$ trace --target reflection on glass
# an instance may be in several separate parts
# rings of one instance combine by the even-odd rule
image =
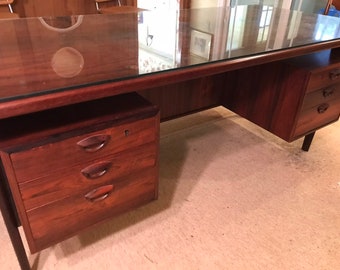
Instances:
[[[53,31],[62,32],[66,32],[71,31],[75,29],[79,26],[80,26],[83,20],[84,15],[73,15],[73,16],[53,17],[40,17],[38,18],[41,23],[48,29]]]
[[[275,19],[274,13],[275,13],[274,5],[236,5],[230,8],[229,23],[226,50],[226,57],[234,57],[242,54],[257,47],[262,50],[267,50],[270,48],[271,34]]]
[[[245,26],[246,25],[246,21],[245,19],[247,15],[247,6],[235,6],[230,9],[230,25],[227,46],[227,51],[231,52],[232,50],[243,47],[242,46]]]
[[[257,41],[259,42],[263,42],[267,40],[268,38],[269,31],[269,27],[271,22],[273,11],[273,6],[269,6],[265,5],[262,9],[262,13],[259,25],[259,31]]]
[[[328,40],[331,39],[335,38],[339,33],[339,23],[336,22],[340,21],[336,18],[331,16],[324,16],[320,15],[318,18],[315,30],[315,40],[320,41]]]
[[[138,3],[138,7],[146,9],[152,12],[142,12],[142,18],[139,22],[138,28],[139,50],[139,73],[141,74],[164,70],[176,67],[176,63],[178,32],[178,14],[179,6],[177,1],[168,0],[160,1],[140,0]]]
[[[76,76],[80,73],[84,66],[84,59],[81,53],[75,49],[71,47],[64,47],[60,49],[59,49],[53,56],[51,60],[51,65],[55,73],[61,77],[66,78],[71,78]]]
[[[200,58],[205,60],[209,60],[210,58],[211,51],[212,35],[210,34],[195,30],[191,31],[190,39],[191,37],[190,46],[190,54],[194,55]]]
[[[173,5],[173,9],[162,7],[163,1],[156,1],[159,5],[156,10],[142,12],[136,16],[132,14],[124,15],[98,15],[70,16],[55,18],[31,18],[11,21],[7,20],[0,20],[1,29],[8,29],[3,34],[1,49],[3,57],[0,68],[3,80],[9,89],[15,89],[15,94],[2,91],[0,99],[15,95],[24,95],[69,88],[89,84],[94,84],[138,77],[147,73],[184,68],[218,62],[216,66],[235,67],[235,63],[246,62],[255,55],[263,54],[263,59],[273,58],[268,52],[282,50],[284,55],[290,53],[292,47],[301,46],[321,49],[323,46],[314,46],[316,43],[334,39],[340,39],[340,18],[304,13],[287,9],[272,8],[271,5],[239,5],[230,7],[178,10],[177,1],[167,0],[167,5]],[[8,73],[14,67],[21,70],[18,76],[9,78]],[[330,41],[335,47],[340,41]],[[197,38],[191,39],[195,32]],[[235,58],[238,61],[228,61]]]
[[[273,50],[279,50],[283,48],[305,45],[317,41],[323,41],[336,38],[340,34],[340,30],[339,26],[340,22],[339,18],[329,16],[317,15],[319,16],[304,14],[299,11],[291,11],[287,9],[278,9],[271,5],[236,6],[230,8],[229,22],[226,47],[226,52],[225,57],[229,58],[233,58],[246,55],[252,55]]]

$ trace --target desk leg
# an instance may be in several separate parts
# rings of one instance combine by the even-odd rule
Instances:
[[[307,151],[309,151],[309,149],[313,140],[315,133],[314,131],[313,133],[311,133],[305,136],[302,147],[302,150]]]
[[[22,270],[29,270],[30,266],[24,246],[17,226],[17,222],[15,214],[13,213],[12,206],[9,199],[2,179],[0,179],[0,207],[2,215],[14,249],[19,263]]]

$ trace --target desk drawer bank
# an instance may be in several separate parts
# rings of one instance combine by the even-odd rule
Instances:
[[[340,52],[328,50],[312,54],[252,67],[232,72],[227,75],[229,79],[228,89],[235,89],[232,91],[225,91],[225,95],[223,101],[223,105],[247,119],[285,140],[291,142],[305,136],[314,135],[315,131],[338,120],[340,113]],[[308,151],[311,141],[309,143],[304,150]]]
[[[1,134],[0,141],[2,172],[6,179],[31,252],[34,253],[74,235],[80,231],[109,219],[114,216],[144,204],[157,198],[158,182],[159,114],[158,108],[136,94],[132,93],[36,113],[0,121]]]

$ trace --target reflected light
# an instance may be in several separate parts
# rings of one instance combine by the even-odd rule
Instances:
[[[323,41],[335,38],[338,35],[339,31],[339,26],[340,22],[339,18],[334,17],[330,16],[319,15],[315,29],[315,33],[314,36],[315,40],[319,41]]]
[[[53,31],[60,32],[68,32],[73,30],[80,26],[82,23],[84,15],[76,15],[78,16],[73,15],[75,16],[61,17],[53,17],[49,18],[45,17],[40,17],[38,18],[42,25],[48,29]]]
[[[71,78],[76,76],[80,73],[83,68],[84,64],[84,59],[80,52],[75,49],[71,47],[64,47],[60,49],[53,55],[51,62],[51,65],[55,73],[61,77],[66,78]]]

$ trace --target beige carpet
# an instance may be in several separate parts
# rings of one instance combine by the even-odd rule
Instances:
[[[304,269],[329,270],[340,269],[340,122],[317,132],[311,150],[307,153],[300,150],[301,140],[288,144],[222,108],[218,108],[161,124],[161,159],[159,200],[115,219],[96,228],[29,257],[33,269],[163,269],[223,269],[300,270]],[[0,269],[19,269],[16,259],[1,219],[0,224],[1,235]]]

